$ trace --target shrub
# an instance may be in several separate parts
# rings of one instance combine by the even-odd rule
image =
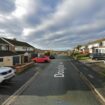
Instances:
[[[76,56],[77,59],[88,58],[89,56],[89,54],[80,54]]]

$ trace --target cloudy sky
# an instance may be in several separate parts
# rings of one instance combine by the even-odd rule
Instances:
[[[47,49],[63,50],[72,48],[78,44],[82,44],[97,39],[105,37],[105,0],[0,0],[0,37],[16,38],[19,40],[26,41],[38,48]]]

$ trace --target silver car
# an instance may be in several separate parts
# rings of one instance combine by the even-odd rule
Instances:
[[[4,81],[9,80],[15,76],[15,70],[13,68],[9,67],[0,67],[0,83],[2,83]]]

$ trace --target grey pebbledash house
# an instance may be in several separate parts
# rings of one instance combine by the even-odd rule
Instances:
[[[4,37],[0,38],[0,66],[13,66],[17,64],[21,64],[26,63],[31,61],[31,52],[32,54],[35,50],[35,48],[29,44],[25,42],[19,41],[15,39],[11,39],[3,38]]]

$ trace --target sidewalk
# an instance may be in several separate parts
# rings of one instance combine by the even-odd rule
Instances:
[[[103,76],[105,76],[105,64],[103,60],[100,60],[96,61],[98,60],[94,60],[88,59],[90,60],[82,60],[84,61],[81,60],[80,62],[91,68],[93,68],[91,69]]]
[[[104,98],[105,101],[105,74],[101,74],[104,73],[105,73],[105,65],[103,61],[90,60],[86,61],[80,61],[81,64],[85,66],[82,68],[83,67],[79,68],[83,70],[81,70],[83,73],[95,87],[101,94]],[[93,78],[88,76],[89,73],[91,76],[92,74]]]

